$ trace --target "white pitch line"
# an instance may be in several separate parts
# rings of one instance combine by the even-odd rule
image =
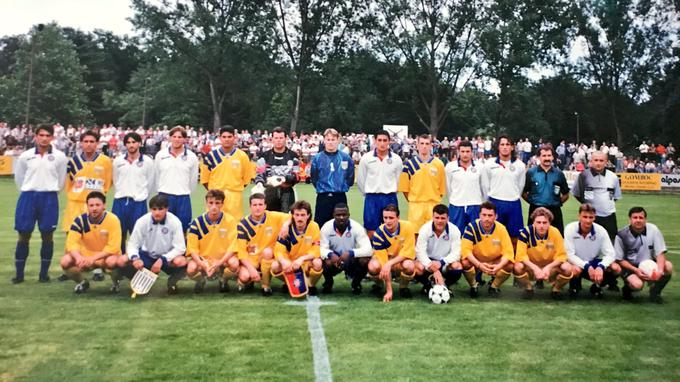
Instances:
[[[311,296],[305,301],[288,301],[285,305],[304,305],[306,308],[308,328],[312,345],[313,360],[315,377],[315,382],[332,382],[332,375],[327,346],[324,332],[320,314],[320,305],[333,305],[337,303],[333,302],[321,302],[317,296]]]

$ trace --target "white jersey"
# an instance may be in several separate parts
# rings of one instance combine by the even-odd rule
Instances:
[[[461,166],[459,161],[450,161],[445,168],[447,191],[449,198],[449,204],[458,207],[462,207],[481,204],[485,198],[482,186],[482,175],[483,165],[475,164],[473,161],[467,169]]]
[[[198,181],[199,167],[197,156],[185,147],[183,154],[176,156],[172,155],[169,148],[161,150],[156,156],[155,160],[155,164],[157,187],[158,192],[174,195],[190,195],[195,189]]]
[[[47,152],[43,155],[37,154],[37,148],[30,149],[23,152],[18,158],[14,169],[15,173],[14,179],[17,186],[21,191],[56,192],[61,190],[64,186],[66,177],[68,160],[64,153],[50,146]]]
[[[363,155],[359,163],[356,179],[356,183],[359,189],[362,194],[379,193],[387,194],[392,193],[396,193],[401,172],[403,168],[403,164],[401,158],[390,150],[387,156],[382,160],[379,159],[375,150]]]
[[[439,237],[434,233],[434,225],[431,219],[420,228],[416,244],[416,254],[417,260],[427,268],[433,261],[439,261],[443,263],[441,269],[443,270],[445,266],[454,262],[460,261],[461,237],[460,232],[456,226],[448,221],[446,228]]]
[[[166,261],[170,261],[177,257],[186,254],[186,247],[184,239],[184,234],[181,221],[176,216],[167,211],[166,218],[160,222],[154,222],[151,211],[138,219],[134,226],[134,228],[127,245],[128,258],[133,261],[138,258],[140,251],[147,252],[150,257],[156,259],[164,257]]]
[[[501,161],[500,158],[494,158],[485,162],[484,170],[482,178],[482,186],[485,194],[489,197],[504,201],[512,201],[519,200],[525,184],[525,165],[521,160],[509,161]]]
[[[152,158],[146,155],[140,155],[138,159],[130,163],[127,154],[116,157],[113,162],[113,180],[115,192],[114,199],[127,198],[131,198],[137,202],[146,201],[151,194],[153,194],[153,189],[155,185],[155,173],[154,162]]]
[[[330,254],[334,253],[341,254],[345,252],[349,252],[351,257],[359,258],[364,257],[371,257],[373,250],[366,231],[363,226],[354,220],[350,219],[349,224],[345,231],[341,233],[335,228],[335,220],[331,220],[325,223],[320,230],[320,254],[322,259],[327,259]]]
[[[614,249],[608,234],[605,228],[595,222],[585,238],[581,235],[579,222],[575,221],[567,225],[564,230],[564,243],[569,263],[582,268],[590,261],[597,258],[601,258],[601,264],[606,268],[614,262],[615,258],[615,254]]]

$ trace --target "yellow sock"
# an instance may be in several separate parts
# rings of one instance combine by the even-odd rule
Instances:
[[[403,272],[400,273],[399,284],[399,288],[408,288],[408,286],[410,282],[414,277],[415,276],[415,272],[410,274],[407,274]]]
[[[522,273],[524,274],[514,276],[516,281],[517,281],[520,286],[526,290],[532,290],[533,288],[527,272]]]
[[[469,268],[471,269],[465,270],[464,271],[464,276],[470,287],[474,287],[477,286],[477,282],[475,278],[476,274],[476,271],[474,267]]]
[[[569,276],[564,276],[560,274],[559,274],[556,279],[553,285],[553,291],[560,291],[570,280],[573,276],[571,273]]]
[[[502,269],[495,275],[495,276],[494,280],[491,286],[495,288],[500,288],[500,287],[508,278],[512,274]]]
[[[261,275],[261,284],[262,288],[266,288],[270,287],[272,275],[271,274],[271,266],[273,262],[273,260],[262,259],[260,263]]]
[[[309,271],[309,280],[310,286],[315,286],[323,273],[323,271],[322,270],[316,271],[312,268],[310,268]]]
[[[78,283],[84,280],[81,272],[76,267],[72,267],[67,269],[64,273],[72,280],[76,281]]]
[[[230,270],[232,269],[229,269],[231,268],[225,267],[223,271],[223,275],[222,277],[224,281],[237,278],[237,274]]]

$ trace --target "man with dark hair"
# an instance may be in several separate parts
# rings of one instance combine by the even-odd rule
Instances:
[[[359,190],[364,196],[364,225],[370,238],[382,222],[382,211],[385,206],[398,203],[396,193],[400,174],[402,170],[402,159],[389,149],[390,137],[387,131],[381,130],[375,134],[375,148],[362,156],[358,166],[356,183]]]
[[[295,202],[295,192],[293,187],[298,181],[297,176],[300,166],[300,160],[297,154],[286,147],[286,131],[280,127],[276,127],[272,132],[272,149],[265,151],[261,157],[257,160],[258,173],[255,178],[255,183],[263,188],[266,199],[267,208],[271,211],[289,212],[290,206]]]
[[[624,300],[632,300],[632,292],[641,290],[646,282],[648,282],[650,299],[657,303],[663,303],[661,293],[671,278],[673,270],[672,263],[667,260],[667,249],[664,238],[657,226],[647,221],[647,211],[642,207],[632,207],[629,211],[629,225],[620,230],[617,234],[614,246],[616,258],[622,269],[622,274],[625,284],[622,290]],[[641,270],[641,264],[646,261],[652,261],[655,265],[651,275]]]
[[[151,198],[149,205],[150,212],[142,216],[136,223],[127,246],[127,256],[133,267],[138,270],[144,267],[155,273],[162,271],[169,275],[167,284],[168,294],[174,294],[178,293],[177,282],[182,279],[186,273],[186,248],[182,223],[175,215],[169,212],[169,199],[164,195],[160,194]]]
[[[457,227],[449,221],[448,208],[442,204],[438,204],[433,209],[432,214],[433,218],[422,226],[419,231],[416,243],[416,279],[422,283],[424,292],[428,292],[432,285],[430,275],[436,284],[450,286],[454,284],[461,278],[462,268],[460,261],[460,246],[461,234]]]
[[[529,203],[529,211],[528,226],[533,223],[531,216],[534,211],[539,207],[543,207],[549,210],[554,217],[551,223],[552,226],[558,229],[562,235],[564,231],[564,227],[561,206],[569,199],[569,188],[565,177],[562,171],[554,165],[553,149],[551,144],[545,144],[539,147],[539,156],[540,162],[539,166],[532,167],[527,171],[525,185],[522,194],[522,198]]]
[[[582,289],[581,279],[584,278],[593,282],[590,288],[590,295],[597,298],[603,298],[601,286],[616,278],[621,272],[620,266],[616,263],[614,249],[605,228],[595,222],[596,210],[591,204],[584,203],[579,208],[577,221],[568,224],[565,228],[564,240],[568,261],[572,264],[573,276],[570,282],[569,293],[571,297],[577,297]]]
[[[113,182],[115,191],[112,212],[120,219],[122,236],[121,249],[125,253],[125,242],[127,235],[131,233],[137,220],[147,212],[147,198],[153,193],[155,184],[155,174],[154,161],[150,156],[141,154],[140,147],[142,140],[140,135],[134,132],[130,132],[125,135],[123,142],[127,151],[125,155],[120,155],[113,160]]]
[[[335,206],[333,214],[334,219],[327,222],[320,229],[320,255],[324,263],[324,274],[323,293],[331,293],[333,286],[333,277],[344,270],[346,274],[352,278],[351,286],[353,294],[358,295],[362,290],[361,283],[368,271],[368,263],[373,252],[370,240],[363,226],[356,221],[350,218],[350,212],[348,206],[342,202]]]
[[[303,199],[294,203],[291,207],[292,222],[289,226],[287,236],[278,239],[275,249],[275,259],[270,267],[272,276],[283,279],[283,273],[289,273],[302,269],[309,280],[308,291],[310,296],[318,295],[317,283],[322,274],[322,261],[320,257],[320,232],[318,224],[312,220],[311,205]]]
[[[461,261],[465,277],[470,287],[470,295],[473,299],[478,296],[479,284],[475,277],[478,270],[494,277],[493,282],[489,285],[488,292],[491,297],[498,297],[500,293],[500,287],[512,273],[513,269],[514,253],[511,240],[507,230],[504,225],[496,220],[497,213],[495,204],[489,202],[483,202],[480,207],[480,218],[474,222],[469,223],[462,237],[461,246]]]
[[[247,154],[235,146],[236,140],[235,131],[232,126],[226,125],[220,129],[219,136],[221,146],[213,150],[205,156],[201,168],[201,177],[200,181],[207,190],[215,189],[222,190],[225,194],[224,212],[228,213],[237,220],[243,216],[243,205],[242,192],[254,177],[254,167]]]
[[[58,205],[58,192],[63,188],[66,174],[67,158],[61,151],[54,149],[51,143],[53,139],[53,128],[49,125],[39,125],[36,129],[34,138],[35,148],[24,151],[18,158],[14,170],[14,180],[20,192],[15,212],[15,220],[14,227],[19,236],[15,252],[15,265],[16,273],[11,282],[17,284],[24,281],[24,272],[26,260],[29,254],[29,242],[37,220],[42,242],[40,253],[41,261],[39,277],[39,282],[46,282],[50,280],[48,272],[53,254],[53,233],[57,226],[59,210]]]
[[[186,146],[187,132],[183,127],[177,126],[170,130],[170,143],[167,149],[160,150],[155,158],[155,163],[157,190],[160,194],[164,195],[169,204],[169,211],[181,221],[183,230],[187,230],[192,217],[190,194],[195,190],[198,177],[199,166],[197,156]]]
[[[481,179],[483,166],[474,163],[473,156],[474,155],[471,142],[464,140],[458,146],[458,160],[449,162],[445,167],[447,189],[449,201],[449,219],[457,227],[460,232],[464,231],[466,226],[479,218],[479,208],[485,197]]]
[[[74,218],[69,231],[67,235],[65,253],[60,262],[62,268],[68,277],[77,283],[74,290],[75,293],[84,293],[89,287],[89,281],[83,277],[82,273],[94,269],[116,269],[116,258],[121,252],[121,238],[120,223],[117,217],[112,213],[107,212],[105,208],[106,198],[102,192],[94,191],[88,194],[86,201],[88,212]],[[118,291],[115,279],[112,291]]]
[[[399,210],[397,205],[390,204],[383,209],[383,223],[376,231],[371,240],[374,253],[368,265],[368,271],[373,279],[381,280],[385,283],[386,291],[382,298],[385,303],[391,301],[393,296],[392,281],[393,276],[399,277],[399,295],[403,298],[408,298],[412,296],[408,286],[415,275],[415,229],[410,222],[399,219]]]

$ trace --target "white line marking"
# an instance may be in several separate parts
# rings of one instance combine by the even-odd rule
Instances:
[[[315,378],[316,382],[332,382],[332,375],[326,341],[320,314],[320,306],[325,305],[335,305],[335,302],[321,302],[317,296],[311,296],[305,301],[289,301],[284,304],[289,305],[303,305],[306,307],[308,328],[310,335],[312,346],[313,359]]]

